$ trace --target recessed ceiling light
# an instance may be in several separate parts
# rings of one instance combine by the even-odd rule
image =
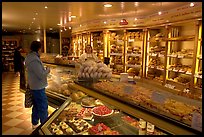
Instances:
[[[76,18],[76,16],[71,16],[71,18]]]
[[[108,22],[104,21],[104,25],[105,24]]]
[[[190,7],[193,7],[194,5],[194,3],[190,3]]]
[[[38,15],[37,11],[35,14]]]
[[[34,21],[36,18],[33,18]]]
[[[59,26],[62,24],[57,24]]]
[[[80,28],[82,26],[80,23]]]
[[[159,10],[158,15],[161,15],[163,13],[160,11]]]
[[[49,7],[45,6],[45,10],[46,9]]]
[[[71,29],[71,27],[68,28]]]
[[[137,19],[138,18],[135,18],[135,22]]]
[[[49,30],[53,30],[53,28],[49,28]]]
[[[104,7],[112,7],[112,5],[110,4],[105,4]]]

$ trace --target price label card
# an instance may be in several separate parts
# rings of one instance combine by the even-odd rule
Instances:
[[[124,92],[128,94],[131,94],[133,92],[133,88],[130,86],[125,86],[124,88]]]
[[[202,131],[202,115],[201,114],[197,112],[193,112],[193,116],[192,120],[191,127],[197,130]]]
[[[167,97],[163,94],[159,92],[154,92],[156,91],[153,92],[151,97],[152,101],[163,104],[165,102],[166,98]]]

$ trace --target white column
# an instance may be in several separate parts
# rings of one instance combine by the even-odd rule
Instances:
[[[46,53],[46,29],[44,29],[44,53]]]

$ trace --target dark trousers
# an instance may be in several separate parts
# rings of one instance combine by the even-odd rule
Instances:
[[[45,92],[45,88],[38,90],[31,90],[33,95],[33,101],[32,114],[32,118],[31,120],[33,125],[37,125],[39,120],[40,120],[40,122],[41,124],[45,122],[47,120],[48,116],[48,100]]]

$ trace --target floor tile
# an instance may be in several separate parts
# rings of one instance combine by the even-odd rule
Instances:
[[[15,127],[25,129],[27,130],[30,129],[32,130],[32,123],[29,121],[25,121],[21,123],[15,126]]]
[[[11,126],[3,125],[2,128],[2,133],[6,131],[11,128],[13,127]]]
[[[27,120],[25,119],[30,119],[31,115],[26,114],[22,114],[16,117],[18,119]]]
[[[13,127],[9,129],[2,134],[5,135],[18,135],[22,132],[24,131],[24,130],[20,128]]]
[[[7,110],[16,111],[16,110],[22,108],[18,106],[11,106],[13,107],[8,107]]]
[[[21,112],[14,112],[16,111],[12,112],[6,115],[8,117],[15,118],[23,113]]]
[[[12,119],[10,120],[9,121],[4,123],[3,125],[12,126],[10,125],[15,126],[19,124],[25,120],[17,119]]]

